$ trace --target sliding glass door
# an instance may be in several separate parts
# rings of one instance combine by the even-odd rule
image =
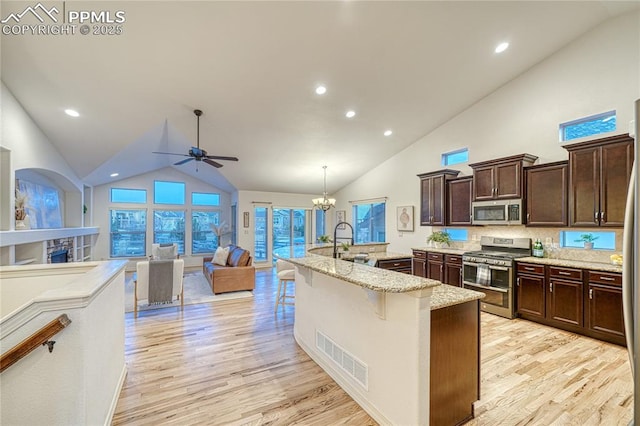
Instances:
[[[273,245],[274,253],[276,250],[283,255],[289,256],[293,253],[304,253],[310,238],[310,211],[305,209],[295,209],[273,208]]]
[[[268,262],[268,239],[268,207],[255,206],[254,211],[255,222],[254,225],[254,262]]]

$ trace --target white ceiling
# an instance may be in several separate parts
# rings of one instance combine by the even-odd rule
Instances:
[[[196,141],[195,108],[202,109],[200,143],[210,154],[240,157],[239,163],[225,162],[222,170],[191,162],[176,168],[228,191],[235,189],[300,193],[322,193],[322,165],[327,165],[328,192],[333,193],[611,16],[638,6],[637,1],[499,2],[364,2],[350,1],[294,2],[128,1],[122,2],[66,2],[66,10],[124,10],[126,17],[122,35],[2,36],[2,79],[80,177],[95,185],[114,180],[108,174],[119,171],[119,179],[165,167],[181,158],[150,153],[154,151],[186,152]],[[37,2],[1,2],[1,18]],[[500,56],[492,51],[500,41],[509,41],[510,48]],[[64,108],[76,108],[82,116],[74,119],[63,114]],[[313,91],[320,82],[328,87],[327,95],[317,96]],[[350,121],[343,114],[353,108],[358,114]],[[387,127],[395,131],[391,137],[382,136]],[[62,2],[44,2],[45,6],[57,5],[62,11]]]

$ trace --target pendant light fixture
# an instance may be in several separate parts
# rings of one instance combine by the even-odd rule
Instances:
[[[331,198],[327,198],[326,179],[326,173],[327,165],[323,166],[324,172],[324,190],[322,198],[316,198],[312,200],[315,207],[324,211],[326,211],[335,206],[336,200]]]

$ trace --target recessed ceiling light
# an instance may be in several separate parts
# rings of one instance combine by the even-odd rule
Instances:
[[[507,42],[501,42],[495,49],[495,53],[501,53],[505,51],[509,46],[509,43]]]
[[[325,86],[319,85],[315,90],[316,94],[321,95],[325,94],[327,90]]]
[[[393,131],[392,133],[392,130],[387,130],[384,132],[384,136],[388,136],[392,135]]]
[[[350,110],[348,111],[347,111],[345,115],[346,115],[347,118],[352,118],[356,115],[355,111],[351,110]]]
[[[76,111],[72,109],[65,109],[65,113],[70,116],[73,117],[79,117],[80,114]]]
[[[119,173],[114,173],[110,174],[110,177],[115,177],[119,176]]]

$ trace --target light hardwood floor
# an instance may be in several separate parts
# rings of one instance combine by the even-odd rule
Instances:
[[[295,307],[287,306],[275,316],[273,312],[277,282],[272,271],[257,271],[255,298],[185,306],[183,313],[174,308],[142,311],[137,319],[126,313],[126,359],[128,375],[119,399],[113,421],[114,425],[182,425],[211,424],[259,425],[263,424],[356,425],[376,424],[356,403],[297,346],[292,335]],[[509,320],[482,313],[481,400],[475,406],[476,417],[467,425],[627,425],[631,417],[633,395],[628,358],[624,348],[521,320]]]

